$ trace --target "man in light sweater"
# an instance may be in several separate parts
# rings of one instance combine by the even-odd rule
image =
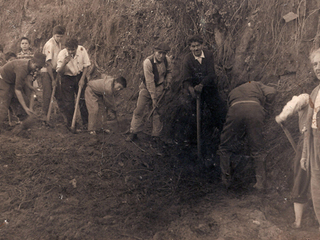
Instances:
[[[103,79],[92,80],[88,82],[87,87],[85,91],[85,100],[88,111],[89,116],[88,120],[88,130],[91,135],[96,135],[96,129],[97,131],[96,125],[99,108],[98,102],[100,98],[103,98],[103,102],[105,106],[106,111],[110,110],[112,112],[116,115],[116,111],[114,99],[114,93],[126,88],[127,83],[124,77],[113,78],[113,77],[108,76]]]
[[[291,192],[294,203],[295,221],[291,226],[294,228],[301,228],[301,224],[303,212],[308,200],[307,196],[310,183],[310,172],[302,169],[300,165],[300,161],[302,152],[303,138],[306,131],[307,115],[310,98],[309,94],[304,93],[298,96],[294,96],[284,107],[281,113],[275,118],[276,122],[280,124],[285,121],[288,117],[294,115],[292,114],[298,113],[299,117],[299,128],[301,135],[298,145],[295,158],[293,162],[294,168],[294,175],[292,193]]]

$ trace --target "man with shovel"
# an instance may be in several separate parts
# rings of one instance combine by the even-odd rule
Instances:
[[[25,113],[23,113],[21,117],[25,119],[26,118],[26,114],[30,116],[34,115],[33,111],[27,106],[26,99],[28,103],[28,99],[25,96],[24,89],[26,86],[27,76],[31,74],[34,70],[40,70],[45,64],[45,60],[46,56],[41,53],[35,53],[33,58],[29,60],[28,59],[14,60],[7,63],[0,68],[0,124],[3,126],[4,119],[7,117],[9,105],[14,108],[19,108],[19,104],[16,105],[17,101],[12,101],[14,94],[17,98]],[[2,131],[3,127],[0,128]]]
[[[65,49],[61,50],[58,55],[57,66],[57,72],[61,77],[61,106],[59,106],[61,110],[65,116],[67,121],[67,128],[72,131],[75,131],[75,120],[77,108],[78,104],[80,107],[80,111],[84,130],[87,128],[88,120],[88,112],[86,107],[85,102],[84,94],[86,86],[86,76],[88,68],[91,64],[88,54],[86,50],[83,46],[79,45],[77,39],[73,38],[68,38],[65,44]],[[75,106],[75,94],[77,94],[76,107]]]
[[[205,119],[203,115],[205,104],[210,111],[211,115],[210,121],[212,125],[207,133],[212,134],[215,127],[219,133],[222,129],[224,121],[226,109],[225,104],[220,97],[218,90],[218,79],[215,72],[213,52],[204,48],[204,41],[202,37],[198,35],[194,35],[188,39],[188,43],[190,51],[184,59],[182,66],[182,77],[183,93],[180,99],[186,114],[178,116],[184,124],[180,124],[178,131],[185,135],[185,141],[187,142],[191,140],[190,134],[191,130],[187,127],[190,126],[190,113],[194,116],[197,111],[197,130],[198,152],[199,158],[205,153],[200,153],[201,143],[200,145],[201,135],[201,124]],[[189,123],[185,123],[187,119]],[[197,105],[195,102],[197,98]]]
[[[153,138],[153,142],[156,147],[159,145],[160,141],[160,137],[159,137],[163,127],[163,125],[160,119],[160,115],[159,106],[166,92],[170,87],[172,78],[172,70],[170,58],[166,55],[170,50],[169,46],[165,43],[161,43],[154,48],[154,54],[146,58],[143,63],[144,78],[140,85],[139,90],[140,88],[136,109],[134,110],[130,128],[130,133],[126,140],[127,141],[134,141],[137,137],[137,133],[142,130],[144,113],[145,109],[150,105],[152,106],[152,122],[153,126],[151,134]]]
[[[232,154],[237,154],[242,149],[241,140],[246,136],[248,140],[248,144],[250,151],[250,156],[253,158],[255,166],[256,184],[253,186],[258,190],[264,190],[266,186],[266,171],[265,167],[266,155],[264,151],[264,140],[262,132],[264,119],[266,114],[265,108],[268,108],[275,98],[276,91],[273,87],[267,86],[259,82],[253,81],[249,81],[233,89],[229,94],[228,99],[229,107],[226,119],[221,136],[219,150],[220,160],[221,176],[222,182],[228,190],[231,183],[234,168],[231,160]]]
[[[97,131],[96,125],[99,109],[99,104],[98,102],[100,98],[103,98],[103,101],[106,111],[110,110],[114,115],[117,120],[117,116],[116,109],[114,98],[114,94],[125,88],[127,84],[126,79],[123,77],[114,78],[110,76],[107,76],[103,79],[99,79],[90,81],[87,85],[85,92],[85,100],[89,115],[88,130],[91,135],[96,135],[96,129]]]

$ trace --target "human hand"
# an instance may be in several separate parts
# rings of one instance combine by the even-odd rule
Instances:
[[[306,171],[307,167],[307,163],[306,165],[307,162],[307,159],[305,158],[301,158],[300,163],[301,168]]]
[[[26,108],[25,110],[28,115],[31,116],[35,115],[35,113],[33,112],[34,111],[29,108]]]
[[[171,84],[172,83],[168,82],[165,87],[165,90],[170,90],[171,88]]]
[[[84,78],[81,78],[78,84],[79,86],[79,87],[83,88],[85,81],[84,83]]]
[[[53,80],[52,83],[52,88],[56,87],[57,85],[57,80]]]
[[[195,92],[200,93],[201,93],[203,88],[203,84],[199,83],[201,84],[196,85],[194,88]]]
[[[189,87],[189,93],[191,94],[192,98],[196,98],[196,94],[194,88],[193,87]]]
[[[275,120],[279,125],[282,121],[279,115],[275,117]]]
[[[67,55],[64,59],[64,63],[66,64],[71,60],[72,56],[71,55]]]

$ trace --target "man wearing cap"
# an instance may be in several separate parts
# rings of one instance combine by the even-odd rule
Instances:
[[[170,88],[172,77],[172,71],[170,58],[166,55],[170,48],[166,43],[162,43],[155,47],[153,54],[144,60],[143,65],[144,78],[139,87],[139,96],[137,102],[137,106],[133,113],[130,129],[130,133],[126,140],[129,141],[134,141],[137,137],[137,133],[142,130],[143,122],[144,111],[150,104],[152,108],[156,108],[153,113],[152,118],[152,134],[154,142],[159,142],[159,137],[163,127],[162,121],[161,123],[160,119],[160,115],[158,107],[158,100],[165,90]]]
[[[48,40],[44,46],[42,51],[46,56],[46,67],[41,69],[41,75],[43,91],[43,103],[42,107],[43,111],[43,115],[46,116],[49,108],[52,91],[53,87],[57,85],[56,78],[57,74],[56,70],[57,64],[57,59],[58,55],[61,50],[61,42],[65,33],[65,27],[58,25],[53,28],[53,37]]]
[[[32,72],[41,68],[45,65],[45,60],[46,56],[41,53],[35,53],[33,58],[29,60],[28,59],[14,60],[7,63],[2,67],[0,69],[0,123],[2,126],[6,116],[7,118],[8,109],[15,94],[17,98],[23,109],[28,115],[32,115],[33,111],[28,107],[24,98],[24,92],[23,90],[26,84],[26,80],[28,75],[32,73]],[[11,107],[17,108],[19,107],[14,101]]]
[[[84,95],[86,86],[86,76],[88,71],[88,67],[91,65],[90,60],[88,54],[86,50],[83,46],[79,45],[77,39],[73,38],[68,38],[65,44],[66,48],[60,51],[58,55],[57,66],[57,71],[61,77],[61,110],[65,116],[67,120],[67,128],[71,127],[73,116],[75,109],[75,100],[74,95],[78,93],[79,86],[82,88],[80,98],[79,105],[83,126],[86,130],[88,122],[88,113],[87,108],[85,103],[85,99]]]

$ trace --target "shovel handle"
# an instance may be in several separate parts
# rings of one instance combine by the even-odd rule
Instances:
[[[74,112],[71,126],[71,130],[74,131],[75,129],[76,118],[78,106],[79,106],[80,97],[82,89],[82,86],[79,86],[78,92],[76,100]]]
[[[50,102],[47,115],[46,121],[49,122],[50,120],[50,118],[52,110],[53,101],[56,90],[56,86],[54,86],[52,92],[50,100]]]

